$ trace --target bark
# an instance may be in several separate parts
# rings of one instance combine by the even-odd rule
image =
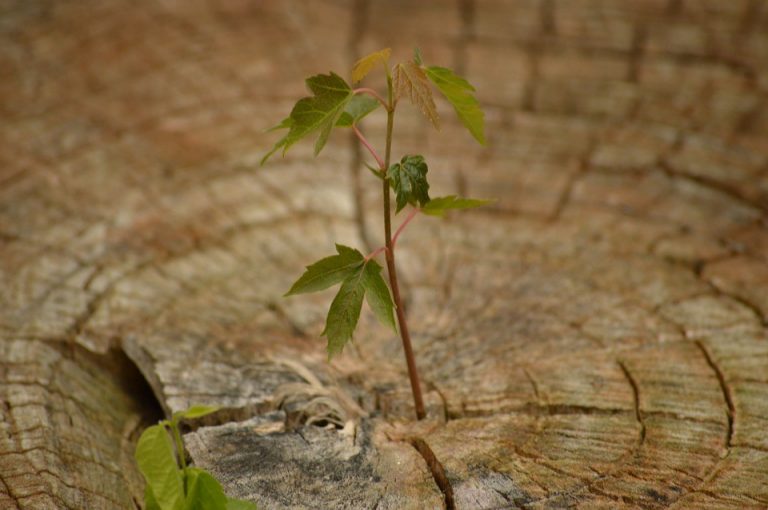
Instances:
[[[505,2],[501,1],[192,3],[60,2],[41,1],[10,4],[0,19],[0,298],[0,506],[4,508],[136,508],[143,488],[131,456],[141,427],[192,404],[218,405],[223,410],[185,429],[190,461],[215,473],[230,496],[254,500],[263,508],[598,508],[755,509],[768,506],[768,141],[768,9],[760,2]],[[262,131],[288,113],[309,74],[348,69],[357,56],[388,45],[399,59],[419,45],[427,62],[457,67],[476,87],[487,112],[488,147],[478,147],[442,103],[443,130],[438,133],[402,104],[393,154],[423,153],[429,163],[432,193],[498,198],[493,207],[440,220],[419,217],[398,240],[398,263],[416,357],[423,381],[428,420],[416,422],[399,340],[365,311],[353,346],[327,364],[320,333],[331,294],[281,298],[305,265],[332,252],[334,241],[370,250],[381,242],[379,184],[360,168],[362,154],[339,134],[316,160],[307,142],[263,169],[257,162],[276,139]],[[365,136],[377,143],[383,141],[384,121],[372,115]]]

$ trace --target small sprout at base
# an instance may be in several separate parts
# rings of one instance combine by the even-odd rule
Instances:
[[[140,471],[146,481],[145,494],[145,510],[257,510],[256,503],[229,498],[225,494],[221,485],[216,479],[204,470],[196,467],[187,467],[184,458],[184,452],[179,425],[179,420],[200,418],[219,410],[215,407],[198,405],[191,407],[184,411],[174,413],[171,420],[163,420],[158,424],[147,428],[140,437],[136,448],[135,457]]]

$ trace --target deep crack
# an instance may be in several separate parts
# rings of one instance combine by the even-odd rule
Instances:
[[[445,473],[444,468],[427,443],[421,438],[417,437],[410,439],[410,443],[424,459],[434,479],[436,484],[443,494],[445,502],[446,510],[456,510],[452,486]]]
[[[643,416],[640,409],[640,393],[638,384],[626,366],[623,361],[618,361],[619,366],[633,390],[633,394],[636,419],[640,427],[640,432],[638,442],[638,448],[644,443],[646,435],[646,427]]]
[[[702,341],[696,340],[694,343],[702,353],[707,363],[716,375],[725,402],[727,406],[727,419],[726,448],[730,449],[734,428],[735,412],[735,408],[729,388],[727,384],[723,373],[712,357],[710,353]]]

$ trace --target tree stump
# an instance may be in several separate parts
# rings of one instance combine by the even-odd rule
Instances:
[[[422,2],[367,0],[177,2],[9,0],[0,9],[0,257],[2,284],[0,315],[0,507],[24,509],[136,508],[142,504],[142,482],[131,455],[142,426],[195,403],[221,406],[221,412],[188,427],[185,439],[191,461],[217,475],[230,496],[255,500],[261,508],[492,509],[598,508],[755,509],[768,507],[768,10],[766,1],[596,0],[433,0]],[[364,313],[354,344],[329,364],[319,337],[330,295],[281,298],[305,265],[332,250],[335,240],[369,251],[381,244],[379,187],[370,183],[355,142],[337,133],[317,160],[306,143],[263,169],[257,163],[274,139],[263,130],[277,122],[303,93],[303,78],[332,70],[343,74],[359,56],[388,45],[403,60],[418,45],[428,63],[451,65],[473,82],[486,111],[489,147],[476,146],[442,103],[443,129],[437,134],[406,106],[396,125],[395,156],[418,151],[427,157],[434,193],[498,198],[493,207],[439,221],[423,218],[413,223],[398,244],[417,362],[424,378],[429,418],[415,422],[399,340]],[[383,120],[372,115],[365,127],[372,141],[383,139]]]

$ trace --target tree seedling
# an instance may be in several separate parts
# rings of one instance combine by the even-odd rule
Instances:
[[[352,83],[360,83],[375,67],[382,66],[386,77],[386,93],[382,95],[372,88],[354,88],[336,73],[315,75],[307,79],[306,84],[312,95],[299,100],[287,117],[272,129],[288,131],[262,159],[262,165],[279,149],[284,155],[293,144],[310,135],[317,135],[314,147],[315,156],[323,150],[334,127],[351,129],[376,162],[376,166],[366,165],[380,182],[383,194],[384,245],[367,255],[353,248],[337,244],[335,254],[310,264],[285,296],[324,290],[340,283],[340,287],[329,308],[323,333],[327,338],[328,358],[340,353],[351,339],[359,318],[364,298],[380,322],[397,332],[398,326],[404,349],[417,418],[422,419],[426,415],[404,309],[399,289],[395,259],[396,242],[407,225],[419,214],[442,216],[449,210],[476,208],[491,201],[447,196],[430,199],[427,177],[428,167],[422,155],[404,155],[397,163],[391,163],[392,142],[395,111],[401,99],[408,98],[425,116],[435,128],[439,129],[439,120],[432,92],[432,86],[436,87],[453,107],[460,121],[480,144],[485,144],[484,115],[469,83],[449,69],[436,66],[425,66],[417,49],[413,59],[389,67],[391,51],[387,48],[373,53],[359,60],[352,70]],[[361,120],[381,106],[387,114],[386,140],[383,158],[372,146],[357,126]],[[392,235],[391,190],[395,193],[395,214],[410,206],[409,211],[397,230]],[[389,286],[381,275],[382,267],[374,258],[382,253],[386,262]]]
[[[145,510],[257,510],[256,505],[251,502],[227,498],[219,482],[205,470],[187,465],[179,427],[181,419],[196,419],[214,412],[219,408],[204,406],[193,406],[185,411],[174,413],[171,420],[163,420],[158,424],[147,428],[142,434],[137,445],[135,456],[138,466],[146,481],[145,496]]]

